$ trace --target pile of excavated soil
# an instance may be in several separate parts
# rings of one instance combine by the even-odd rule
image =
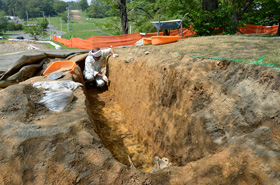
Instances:
[[[43,97],[41,89],[34,89],[31,85],[35,82],[48,79],[42,76],[34,77],[20,84],[10,86],[0,91],[0,175],[0,184],[279,184],[280,180],[280,103],[280,70],[264,66],[221,60],[194,58],[180,54],[187,48],[194,51],[197,47],[188,45],[189,40],[183,40],[179,42],[161,46],[147,46],[124,48],[116,48],[115,52],[121,55],[117,58],[109,58],[107,67],[110,84],[108,89],[87,89],[83,86],[74,91],[74,99],[62,112],[51,112],[35,102]],[[156,170],[150,174],[156,156],[169,159],[171,167]],[[66,74],[61,80],[74,80],[84,84],[80,67],[76,66],[73,74]],[[83,67],[83,60],[78,65]],[[180,50],[177,54],[173,48]]]
[[[36,49],[41,49],[41,50],[50,49],[50,48],[43,44],[38,43],[34,42],[18,41],[6,41],[4,42],[0,42],[0,54],[10,53],[22,51],[33,49],[35,49],[34,47],[36,47]]]

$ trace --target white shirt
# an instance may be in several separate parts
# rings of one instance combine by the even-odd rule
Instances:
[[[96,61],[93,57],[93,56],[90,55],[86,57],[85,63],[85,67],[83,73],[85,75],[89,73],[89,74],[93,74],[95,76],[98,74],[101,69],[102,65],[102,62],[103,58],[109,54],[111,50],[111,48],[107,48],[109,49],[101,49],[101,55],[100,59]]]

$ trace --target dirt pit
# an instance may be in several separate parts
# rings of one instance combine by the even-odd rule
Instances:
[[[120,106],[114,94],[111,91],[92,88],[87,91],[89,96],[88,98],[91,105],[91,109],[93,117],[94,123],[96,124],[98,132],[97,132],[103,143],[106,148],[111,152],[115,159],[126,165],[131,165],[129,158],[133,161],[133,165],[138,169],[144,172],[151,172],[154,164],[151,160],[151,156],[145,152],[145,146],[134,137],[127,127],[127,123],[123,114]]]
[[[68,184],[279,184],[280,180],[280,139],[280,103],[280,74],[278,70],[263,66],[223,60],[204,59],[168,53],[166,49],[190,47],[187,39],[167,46],[149,46],[125,48],[116,48],[115,51],[121,55],[117,58],[109,57],[108,74],[110,82],[108,89],[99,89],[80,87],[74,92],[74,101],[63,111],[56,113],[38,107],[30,98],[30,89],[25,86],[40,80],[47,80],[46,77],[34,77],[18,85],[11,86],[0,91],[1,138],[0,173],[0,184],[49,184],[53,183]],[[67,75],[62,79],[69,79],[83,83],[81,69],[84,61],[79,61],[73,75]],[[169,163],[162,165],[166,158]]]

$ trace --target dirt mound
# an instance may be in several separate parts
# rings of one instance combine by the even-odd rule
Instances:
[[[50,48],[43,44],[38,43],[34,42],[18,41],[6,41],[4,42],[0,42],[0,54],[10,53],[14,52],[18,52],[27,50],[38,49],[42,49],[42,50],[46,49],[50,49]]]

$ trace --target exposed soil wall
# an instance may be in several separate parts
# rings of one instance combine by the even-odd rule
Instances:
[[[279,101],[280,75],[277,70],[251,65],[246,65],[233,62],[201,59],[194,59],[186,57],[151,53],[146,55],[144,51],[127,48],[124,53],[132,53],[113,60],[109,64],[109,78],[111,82],[109,89],[115,92],[125,114],[128,128],[138,140],[146,145],[145,152],[150,153],[152,163],[153,156],[167,157],[174,165],[183,166],[203,158],[207,158],[214,154],[223,153],[230,148],[228,163],[234,163],[234,159],[229,159],[234,150],[242,152],[237,158],[246,165],[241,164],[237,165],[242,174],[252,165],[263,160],[268,157],[271,165],[279,162],[279,142],[280,106]],[[269,167],[271,171],[264,173],[256,170],[261,182],[268,179],[272,174],[280,172],[277,166]],[[220,163],[219,170],[215,174],[223,172],[224,166]],[[205,161],[204,168],[208,169]],[[246,161],[245,157],[252,160]],[[250,152],[253,156],[248,157]]]

